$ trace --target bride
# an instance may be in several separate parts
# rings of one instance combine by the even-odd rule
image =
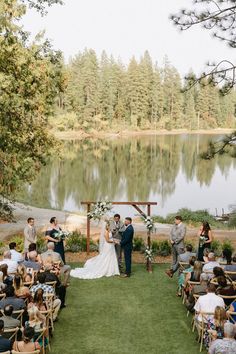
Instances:
[[[99,246],[99,255],[90,259],[85,263],[83,268],[78,268],[71,270],[70,276],[83,279],[93,279],[100,278],[104,276],[108,277],[112,276],[119,275],[119,270],[117,258],[111,232],[110,231],[110,226],[108,222],[104,222],[103,225],[100,237]]]

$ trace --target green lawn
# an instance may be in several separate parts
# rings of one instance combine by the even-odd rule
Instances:
[[[176,279],[168,279],[164,273],[167,265],[156,265],[153,274],[148,274],[143,265],[133,265],[134,275],[129,279],[122,279],[118,277],[93,280],[85,280],[71,279],[71,285],[68,290],[67,301],[67,308],[62,311],[56,326],[52,343],[52,349],[51,354],[79,354],[129,354],[157,354],[161,353],[176,354],[199,354],[199,346],[195,339],[196,334],[192,334],[190,327],[191,315],[188,319],[180,299],[175,296],[176,288]]]

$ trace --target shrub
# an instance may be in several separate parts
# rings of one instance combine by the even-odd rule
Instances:
[[[154,241],[156,240],[152,241],[152,249],[154,254],[161,256],[167,256],[171,254],[171,246],[168,240],[158,241]]]
[[[228,250],[226,251],[231,251],[232,254],[234,252],[234,248],[231,241],[227,239],[225,240],[224,240],[221,247],[222,247],[222,251]]]
[[[15,242],[16,244],[16,250],[21,253],[23,252],[24,248],[24,240],[22,235],[16,235],[12,237],[10,241],[11,242]]]
[[[215,254],[216,256],[220,256],[222,252],[222,249],[220,241],[216,240],[213,240],[211,243],[211,249]]]
[[[142,238],[138,237],[136,237],[135,239],[134,237],[133,244],[133,250],[136,251],[142,251],[145,246],[144,241]]]
[[[46,251],[47,249],[46,242],[44,236],[45,235],[38,235],[37,238],[37,243],[36,241],[37,247],[37,251],[40,253],[42,253]]]
[[[5,246],[4,242],[2,241],[0,241],[0,255],[2,255],[3,254],[6,247]]]
[[[82,235],[80,231],[76,230],[77,231],[72,232],[66,243],[66,251],[77,252],[86,251],[87,247],[87,238],[83,235]],[[90,250],[92,251],[96,251],[98,250],[98,246],[91,240],[90,241]]]
[[[10,222],[14,221],[13,212],[14,208],[10,205],[9,204],[8,202],[3,202],[5,201],[0,200],[0,219],[4,220],[5,221]]]

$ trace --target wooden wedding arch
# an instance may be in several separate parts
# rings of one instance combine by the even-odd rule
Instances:
[[[135,208],[139,213],[142,217],[151,216],[151,206],[157,205],[157,202],[113,202],[115,201],[111,202],[113,205],[129,205]],[[91,217],[87,216],[87,254],[89,254],[90,250],[90,218]],[[81,204],[83,205],[87,205],[87,215],[91,210],[91,206],[97,203],[94,201],[82,201]],[[151,232],[147,230],[147,244],[150,248],[151,244]],[[147,261],[147,268],[150,272],[151,266],[150,262]],[[139,206],[143,207],[142,206],[147,208],[146,214],[143,210],[141,210]]]

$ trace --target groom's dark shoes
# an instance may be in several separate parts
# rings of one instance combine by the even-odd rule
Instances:
[[[125,278],[129,278],[130,276],[130,274],[127,274],[125,273],[120,275],[122,276],[120,277]]]

